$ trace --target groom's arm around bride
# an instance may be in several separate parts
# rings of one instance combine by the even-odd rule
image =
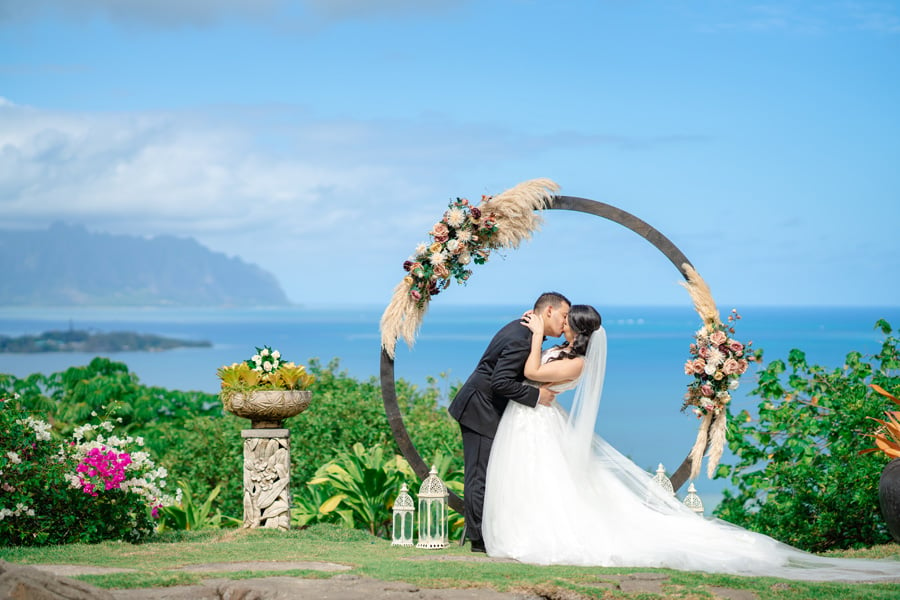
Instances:
[[[449,407],[449,412],[461,425],[465,467],[464,492],[466,535],[471,540],[473,551],[483,551],[481,521],[486,471],[494,436],[507,403],[511,401],[534,407],[538,402],[549,403],[556,394],[543,388],[538,389],[524,383],[524,366],[530,351],[532,332],[519,320],[515,320],[502,328],[492,339],[473,372],[455,396]],[[534,304],[534,311],[543,317],[546,336],[557,337],[561,334],[571,303],[561,294],[550,292],[541,295]]]

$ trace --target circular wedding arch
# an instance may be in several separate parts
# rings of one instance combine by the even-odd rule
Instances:
[[[679,271],[684,278],[688,278],[684,265],[692,265],[682,252],[666,237],[643,220],[621,209],[605,203],[585,198],[572,196],[554,196],[551,204],[543,210],[567,210],[595,215],[621,225],[643,237],[662,253]],[[404,457],[419,477],[424,480],[429,474],[430,468],[420,456],[407,431],[397,403],[394,360],[383,347],[381,351],[380,374],[382,393],[385,410],[391,429]],[[677,491],[689,477],[691,462],[689,453],[670,478],[673,488]],[[457,512],[464,513],[463,500],[451,491],[448,502]]]

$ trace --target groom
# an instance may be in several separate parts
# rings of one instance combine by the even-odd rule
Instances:
[[[530,353],[532,333],[520,320],[515,320],[503,327],[492,339],[472,374],[457,393],[449,407],[449,412],[460,424],[462,435],[465,471],[464,480],[464,495],[466,535],[471,541],[471,551],[486,552],[482,535],[482,517],[485,488],[486,471],[493,441],[502,413],[510,400],[533,407],[538,403],[550,405],[556,394],[544,388],[536,388],[524,383],[524,366]],[[544,336],[557,337],[561,335],[571,304],[561,293],[549,292],[541,295],[534,304],[534,312],[543,316]]]

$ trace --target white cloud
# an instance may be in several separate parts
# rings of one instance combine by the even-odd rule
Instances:
[[[315,135],[315,145],[303,142],[308,124],[298,123],[290,135],[297,140],[296,157],[280,155],[253,141],[248,131],[193,113],[61,113],[8,104],[0,105],[0,204],[4,226],[33,224],[56,218],[153,233],[237,232],[269,227],[273,223],[297,232],[329,220],[329,199],[350,207],[365,189],[382,188],[384,182],[398,177],[373,154],[371,161],[340,161],[321,130]],[[309,214],[319,204],[324,204],[323,214]],[[325,151],[317,157],[317,148]]]
[[[92,230],[138,235],[170,234],[194,237],[213,249],[240,256],[275,272],[296,298],[305,282],[294,282],[297,269],[316,279],[333,278],[336,267],[357,269],[356,280],[393,287],[396,267],[426,235],[428,229],[453,196],[497,193],[523,179],[545,175],[537,172],[521,178],[519,161],[530,161],[553,149],[594,146],[641,148],[671,139],[630,141],[622,136],[565,133],[531,137],[500,128],[455,122],[436,117],[380,122],[316,119],[302,110],[285,107],[230,107],[184,112],[62,112],[17,105],[7,100],[0,101],[0,228],[43,228],[55,221],[83,224]],[[479,172],[489,164],[492,177],[503,187],[486,188]],[[474,177],[479,180],[475,189],[456,189]]]
[[[307,5],[312,11],[321,16],[331,20],[362,19],[370,17],[381,17],[400,16],[412,14],[436,14],[451,9],[456,8],[465,3],[459,0],[381,0],[376,2],[371,0],[307,0],[303,4]]]
[[[226,17],[259,18],[271,15],[286,0],[64,0],[0,0],[0,20],[27,19],[53,14],[76,20],[81,20],[98,16],[103,16],[115,21],[146,24],[157,26],[201,26],[214,23]]]
[[[406,15],[437,14],[460,7],[461,2],[448,0],[184,0],[0,0],[0,20],[25,20],[51,15],[79,21],[100,16],[116,22],[164,28],[189,26],[196,27],[209,26],[230,18],[244,20],[263,20],[283,27],[288,22],[301,23],[313,20],[323,22],[377,18],[394,18]]]
[[[817,35],[849,28],[888,34],[900,33],[900,15],[895,4],[887,2],[862,2],[809,3],[795,2],[745,4],[734,5],[739,9],[733,14],[728,13],[723,20],[713,22],[717,15],[711,14],[702,18],[703,24],[699,30],[710,33],[750,32],[756,33],[786,32]]]
[[[864,30],[892,34],[900,34],[900,15],[895,4],[882,2],[871,3],[863,2],[849,2],[844,4],[851,20],[857,28]]]

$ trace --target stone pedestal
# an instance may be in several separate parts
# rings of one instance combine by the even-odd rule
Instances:
[[[286,530],[290,529],[290,508],[291,500],[289,480],[290,474],[290,433],[288,429],[276,428],[242,429],[244,464],[244,492],[243,496],[244,516],[244,528],[276,528]]]

